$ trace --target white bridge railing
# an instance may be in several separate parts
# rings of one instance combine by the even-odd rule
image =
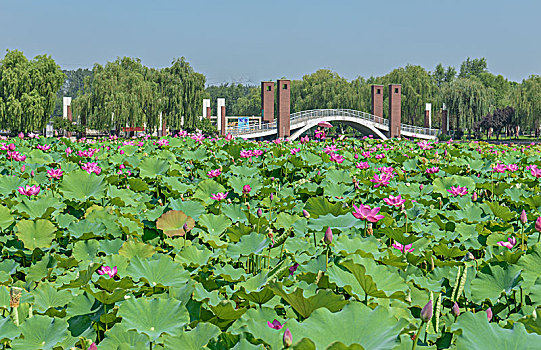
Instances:
[[[389,123],[387,119],[364,112],[347,109],[317,109],[315,110],[309,110],[293,113],[290,115],[290,128],[295,129],[299,127],[299,124],[310,120],[328,117],[346,117],[362,119],[373,123],[375,127],[388,129]],[[226,128],[226,132],[228,132],[235,136],[262,133],[269,131],[276,133],[277,127],[277,120],[269,123],[265,123],[261,125],[254,125],[239,127]],[[401,131],[419,135],[436,136],[440,130],[413,126],[405,124],[401,124]]]

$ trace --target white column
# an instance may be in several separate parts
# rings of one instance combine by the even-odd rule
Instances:
[[[63,97],[63,119],[67,119],[67,112],[68,106],[71,106],[72,97]]]
[[[221,107],[224,106],[225,106],[225,98],[218,98],[217,101],[217,128],[220,132],[221,128]]]
[[[425,110],[428,111],[429,111],[429,118],[428,120],[429,128],[431,128],[431,124],[432,110],[432,104],[430,103],[426,103],[426,107]]]
[[[210,118],[210,116],[207,116],[207,108],[210,107],[210,99],[203,99],[203,110],[202,117],[203,119],[208,118]]]
[[[162,133],[162,124],[163,120],[162,119],[162,112],[160,112],[159,119],[159,125],[158,132],[158,136],[163,136]]]

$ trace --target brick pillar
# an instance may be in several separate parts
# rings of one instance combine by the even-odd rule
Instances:
[[[210,106],[207,106],[206,109],[206,113],[207,119],[211,119],[211,110]]]
[[[221,135],[224,136],[226,135],[226,110],[225,106],[221,106]]]
[[[429,128],[430,126],[429,120],[430,116],[430,112],[429,110],[425,110],[424,125],[425,128]]]
[[[448,111],[444,109],[442,110],[441,125],[441,130],[442,134],[446,135],[448,132],[448,127],[447,129],[448,121]]]
[[[390,84],[389,87],[389,137],[392,138],[401,136],[401,84]]]
[[[278,138],[285,138],[290,136],[290,94],[291,84],[290,80],[277,80],[278,96],[278,101],[277,106],[278,110],[277,133]]]
[[[261,102],[262,116],[263,122],[270,122],[274,121],[274,103],[275,97],[274,86],[274,82],[261,82]]]
[[[71,105],[68,105],[67,108],[67,118],[70,124],[72,123],[72,114]],[[72,136],[72,132],[68,132],[67,136],[70,137]]]
[[[374,116],[376,116],[375,121],[379,123],[383,123],[383,85],[372,85],[371,88],[371,107],[372,107],[371,111]]]

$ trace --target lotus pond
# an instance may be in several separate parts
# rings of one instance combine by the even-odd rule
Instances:
[[[4,139],[0,153],[0,309],[0,340],[3,349],[276,349],[287,347],[298,349],[541,349],[541,204],[541,147],[535,145],[517,146],[464,143],[361,140],[282,142],[251,142],[238,139],[210,139],[184,133],[171,138],[81,140],[29,138]]]

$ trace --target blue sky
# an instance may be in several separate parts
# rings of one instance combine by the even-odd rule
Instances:
[[[8,48],[21,50],[28,56],[46,53],[51,55],[62,68],[92,67],[95,62],[103,64],[120,56],[139,57],[147,66],[162,67],[169,65],[173,58],[185,56],[196,70],[205,74],[209,84],[234,81],[258,83],[262,80],[273,80],[283,77],[297,79],[320,68],[329,68],[350,80],[358,76],[384,75],[396,67],[418,63],[431,71],[439,62],[457,67],[467,57],[487,57],[490,71],[518,81],[532,74],[541,74],[541,1],[532,0],[500,1],[471,0],[344,1],[298,0],[201,0],[183,1],[161,0],[83,0],[0,0],[0,58]]]

